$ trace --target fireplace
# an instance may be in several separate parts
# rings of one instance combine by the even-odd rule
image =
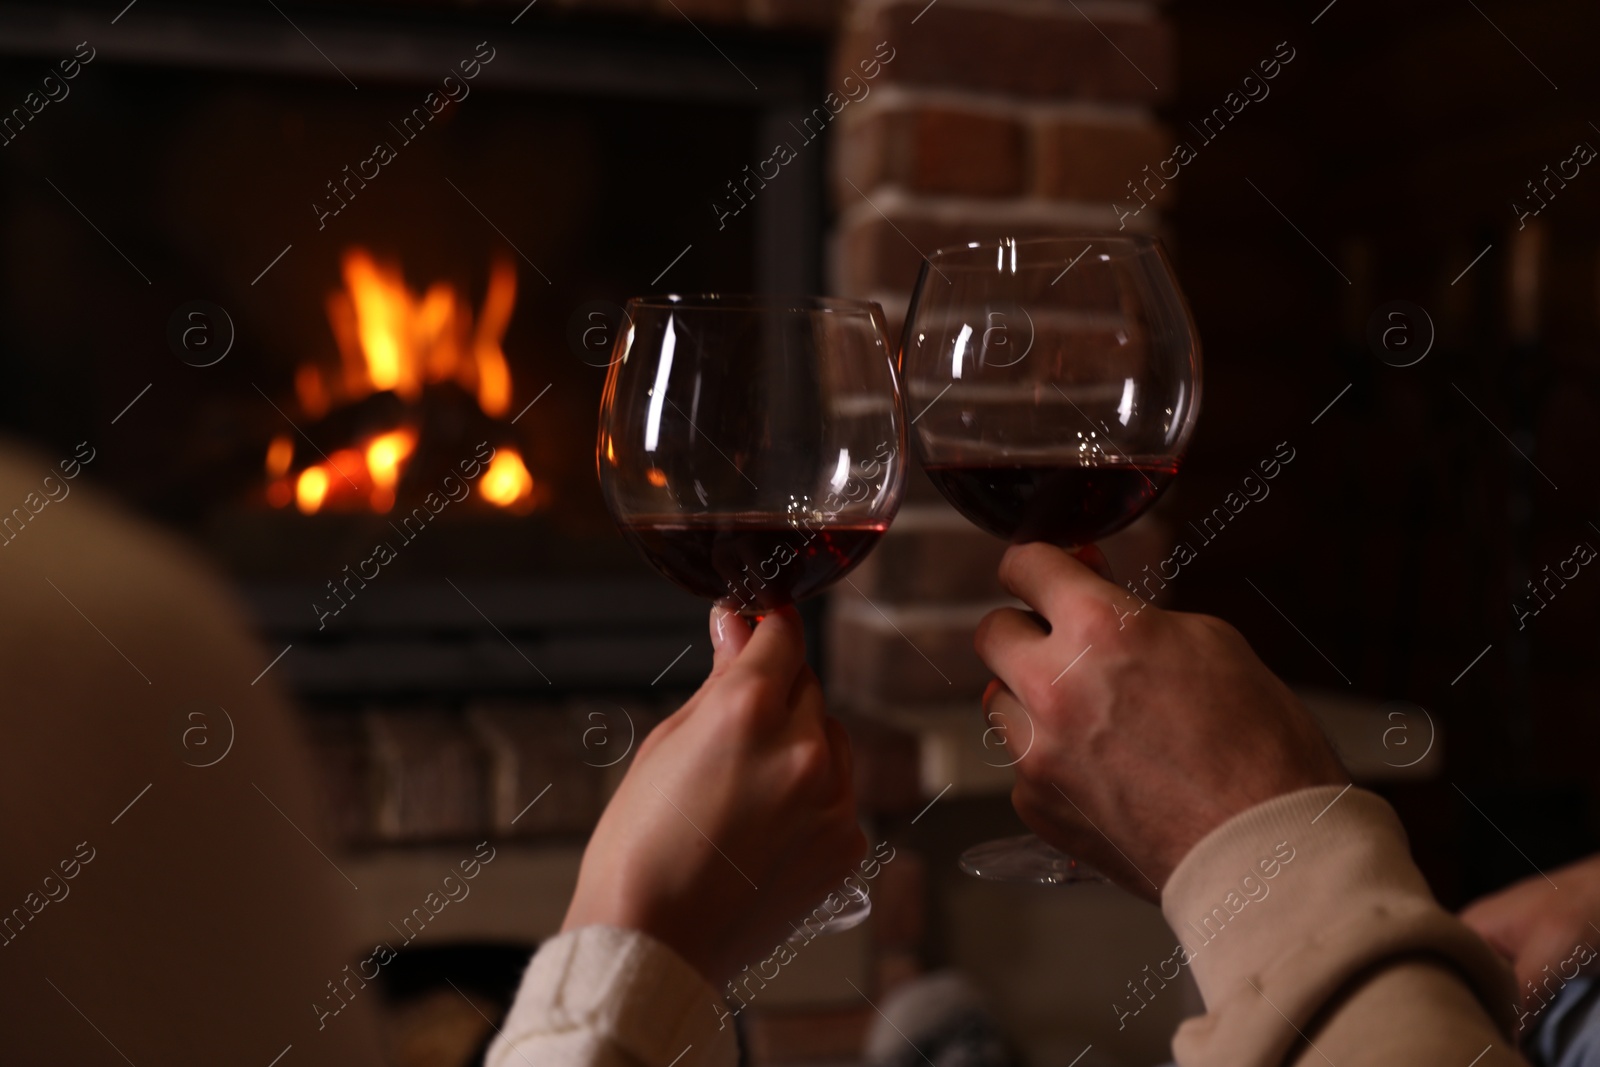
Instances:
[[[816,291],[820,286],[821,149],[800,154],[740,212],[716,206],[820,92],[826,51],[814,33],[720,35],[714,48],[693,28],[566,13],[513,25],[514,12],[360,6],[275,10],[269,5],[144,3],[111,20],[99,8],[5,6],[7,92],[25,106],[2,128],[8,154],[3,253],[16,281],[0,296],[7,365],[13,380],[0,419],[9,432],[54,446],[92,440],[103,485],[191,538],[234,578],[279,661],[270,669],[299,696],[336,763],[359,746],[444,791],[495,773],[477,740],[483,730],[549,732],[503,711],[522,706],[581,723],[596,709],[639,730],[710,663],[701,606],[646,571],[615,533],[594,485],[593,423],[622,299],[644,291]],[[351,840],[425,840],[511,826],[487,787],[485,804],[382,800],[350,785],[338,821]],[[515,829],[584,831],[600,795],[592,788],[582,810],[520,820]]]

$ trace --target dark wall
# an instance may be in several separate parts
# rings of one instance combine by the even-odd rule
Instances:
[[[1283,441],[1296,453],[1265,499],[1242,510],[1183,574],[1182,605],[1236,622],[1271,666],[1294,682],[1370,699],[1421,704],[1442,728],[1447,762],[1442,780],[1391,791],[1411,826],[1419,855],[1443,896],[1456,899],[1588,848],[1600,728],[1594,720],[1600,560],[1551,585],[1542,611],[1524,583],[1559,571],[1581,541],[1600,548],[1600,486],[1588,437],[1600,422],[1596,300],[1600,242],[1600,165],[1569,163],[1540,206],[1525,187],[1600,139],[1590,120],[1600,71],[1585,50],[1600,27],[1600,10],[1552,3],[1384,4],[1363,0],[1277,5],[1241,1],[1176,4],[1182,87],[1163,115],[1197,157],[1182,168],[1170,217],[1176,258],[1206,345],[1208,395],[1189,469],[1173,512],[1180,526],[1209,512]],[[1187,124],[1217,108],[1284,41],[1295,54],[1209,143]],[[1529,296],[1511,297],[1512,276],[1539,280]],[[1397,299],[1422,308],[1387,317]]]

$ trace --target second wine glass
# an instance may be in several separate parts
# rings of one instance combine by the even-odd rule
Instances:
[[[901,359],[916,451],[930,477],[952,505],[976,525],[1013,543],[1043,541],[1070,548],[1090,544],[1128,525],[1158,498],[1176,476],[1199,410],[1200,356],[1197,335],[1165,254],[1156,238],[1122,234],[1065,238],[1004,239],[939,249],[924,261],[902,336]],[[1100,875],[1030,834],[974,847],[961,857],[966,873],[999,880],[1056,883],[1103,880]],[[1022,750],[1029,738],[1003,739]]]

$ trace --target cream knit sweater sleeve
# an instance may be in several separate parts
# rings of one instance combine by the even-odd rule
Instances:
[[[592,925],[563,933],[544,943],[532,959],[507,1018],[485,1061],[489,1067],[734,1067],[738,1058],[732,1021],[721,998],[692,966],[665,945],[638,931]]]
[[[1503,1067],[1524,1062],[1506,1035],[1513,1020],[1514,986],[1508,968],[1480,938],[1436,903],[1410,856],[1405,834],[1391,808],[1376,795],[1355,788],[1323,787],[1288,794],[1241,813],[1208,834],[1180,863],[1163,890],[1162,911],[1184,945],[1181,954],[1199,986],[1207,1012],[1182,1024],[1172,1046],[1181,1067],[1276,1067],[1280,1064],[1394,1067],[1416,1064]]]

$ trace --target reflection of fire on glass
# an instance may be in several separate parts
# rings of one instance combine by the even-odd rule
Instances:
[[[437,281],[420,295],[408,288],[398,265],[376,261],[364,248],[348,249],[342,263],[345,288],[328,295],[327,312],[341,357],[337,369],[306,362],[296,370],[295,387],[300,414],[315,424],[382,392],[393,394],[404,408],[388,428],[373,432],[296,468],[296,435],[287,432],[272,439],[266,454],[267,500],[275,507],[294,505],[305,515],[326,509],[388,511],[395,504],[395,492],[422,439],[422,421],[416,414],[427,390],[451,383],[473,399],[483,415],[496,420],[507,414],[512,396],[511,373],[501,344],[516,298],[516,274],[508,260],[494,262],[483,304],[476,313],[452,284]],[[546,498],[545,488],[534,480],[515,446],[499,446],[480,483],[480,495],[493,505],[518,512],[530,511]]]

